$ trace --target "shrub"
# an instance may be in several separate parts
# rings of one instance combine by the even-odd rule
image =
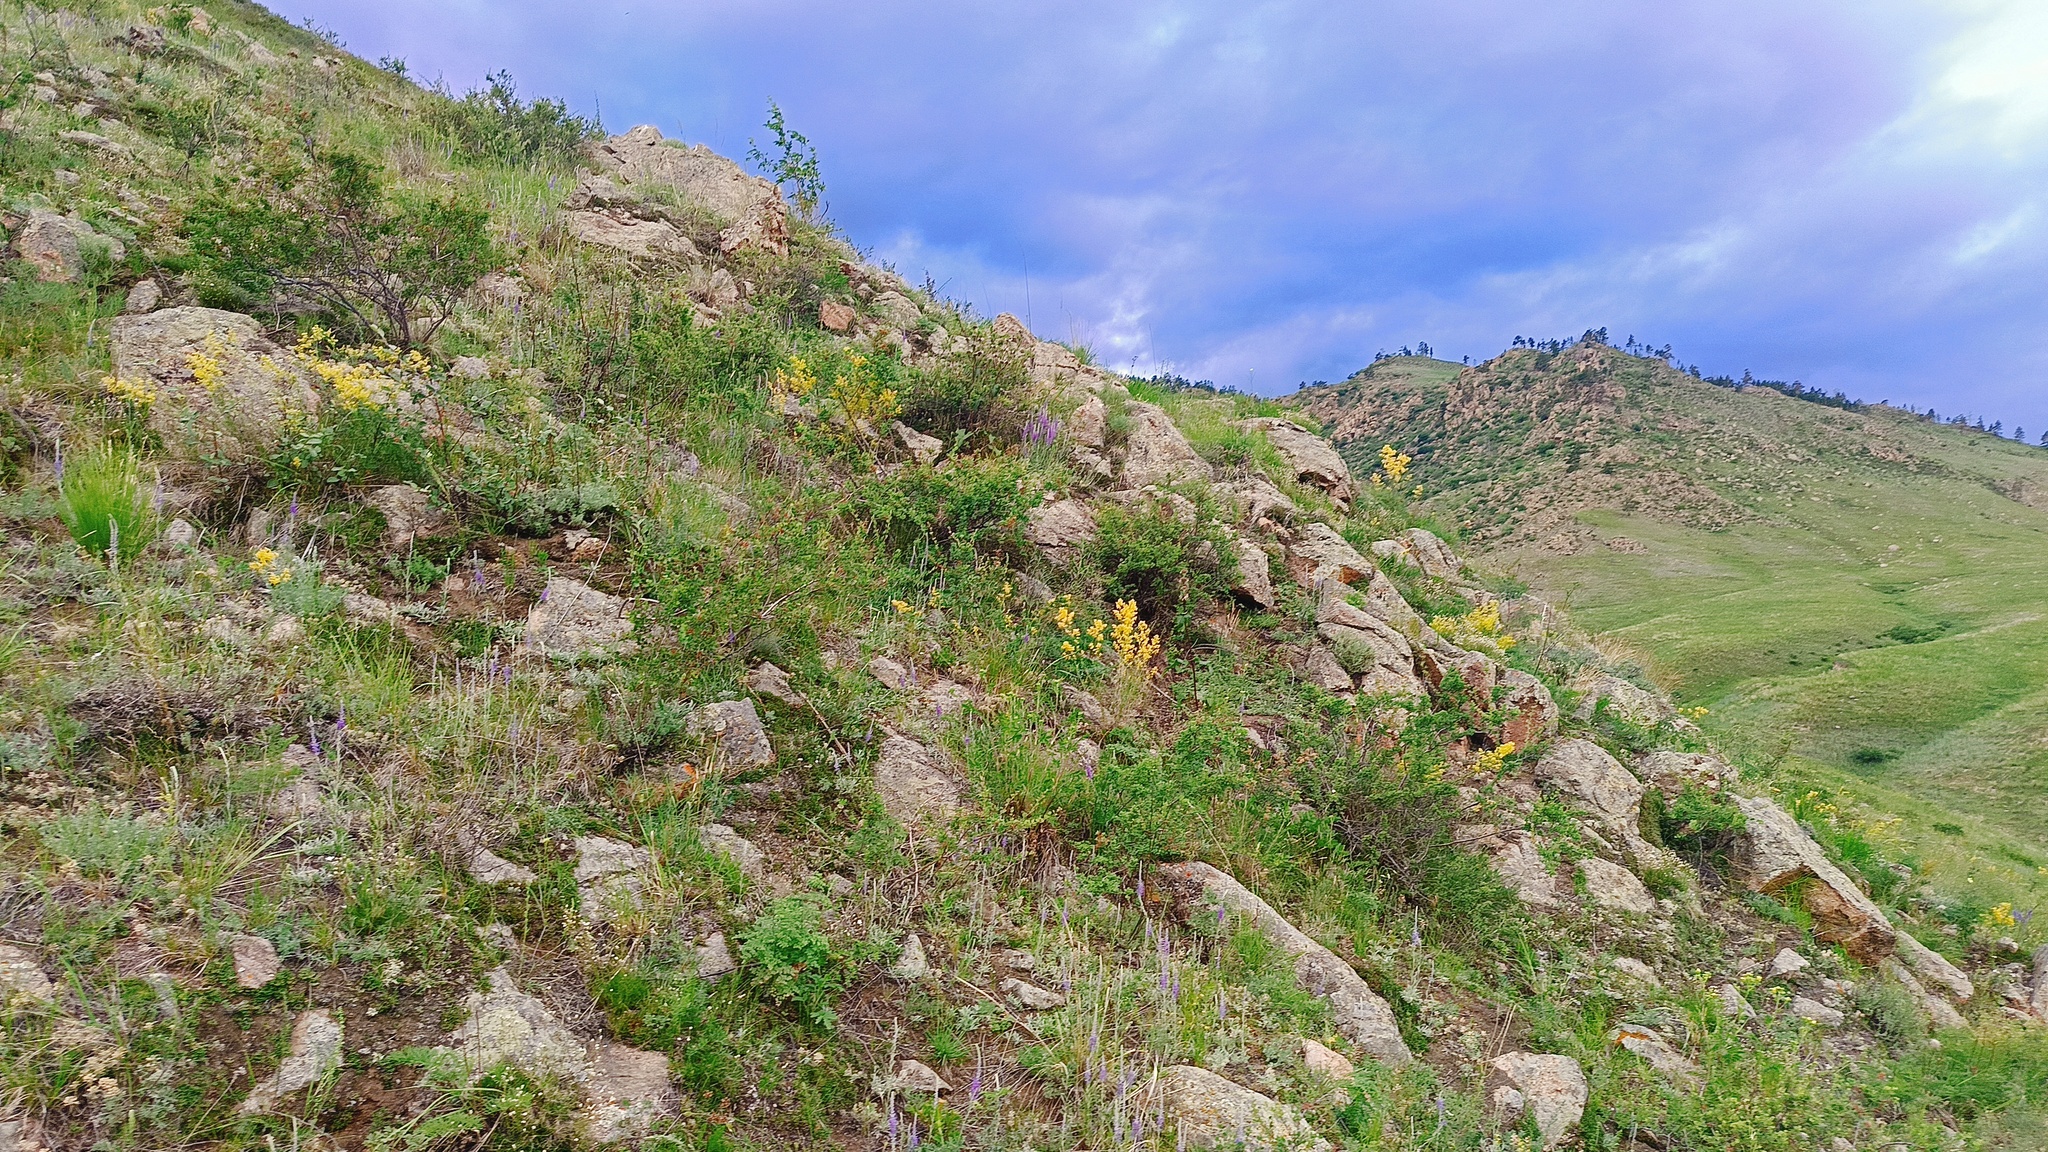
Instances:
[[[997,347],[977,344],[967,354],[948,357],[932,367],[910,373],[899,393],[902,420],[916,429],[971,449],[1016,438],[1022,427],[1022,415],[1009,403],[1029,383],[1023,361]]]
[[[58,515],[80,547],[95,557],[117,561],[132,558],[153,540],[157,530],[157,519],[150,494],[143,489],[135,456],[131,451],[103,442],[63,463],[59,484]]]
[[[486,87],[470,90],[459,98],[447,98],[432,104],[426,120],[453,139],[458,156],[473,163],[486,161],[563,163],[573,160],[583,142],[602,136],[602,126],[594,119],[571,114],[563,102],[542,98],[522,103],[509,71],[500,71],[486,76]]]
[[[819,1031],[831,1030],[838,1020],[830,1001],[847,984],[846,957],[836,953],[822,927],[822,913],[814,898],[799,895],[782,898],[769,906],[740,936],[740,961],[751,985],[766,1000],[795,1009],[803,1021]]]
[[[1235,562],[1222,533],[1204,508],[1198,508],[1193,524],[1182,522],[1167,501],[1147,501],[1130,506],[1104,505],[1098,509],[1098,533],[1087,554],[1105,577],[1105,590],[1114,598],[1135,600],[1148,619],[1171,619],[1183,603],[1199,602],[1225,594]]]
[[[282,309],[315,302],[358,333],[379,331],[403,346],[429,341],[454,306],[482,275],[503,262],[489,231],[489,211],[452,194],[439,197],[387,190],[379,163],[344,151],[324,151],[252,168],[238,181],[223,180],[188,212],[183,230],[193,249],[202,301],[230,306]]]
[[[1869,1020],[1874,1031],[1895,1042],[1919,1039],[1925,1035],[1926,1029],[1919,1007],[1911,993],[1900,984],[1887,980],[1870,979],[1858,982],[1854,995],[1856,1006]]]
[[[1717,795],[1688,783],[1676,798],[1666,803],[1661,792],[1652,789],[1649,795],[1663,843],[1703,865],[1711,863],[1717,868],[1725,868],[1728,854],[1747,822],[1740,810]]]
[[[852,492],[854,506],[859,508],[870,529],[891,550],[906,555],[929,549],[946,550],[956,545],[1012,556],[1022,556],[1021,523],[1032,499],[1022,488],[1025,467],[1017,460],[997,458],[961,458],[944,470],[910,469],[889,477],[872,477],[859,481]]]

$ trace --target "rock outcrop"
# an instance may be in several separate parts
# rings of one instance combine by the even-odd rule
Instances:
[[[1261,417],[1241,422],[1240,427],[1263,433],[1268,442],[1287,465],[1295,481],[1322,490],[1345,507],[1355,494],[1353,478],[1348,466],[1327,439],[1302,429],[1290,421],[1274,417]]]
[[[30,266],[42,282],[75,283],[85,276],[90,260],[102,260],[107,265],[118,264],[125,256],[125,246],[117,239],[100,233],[78,216],[66,216],[43,209],[31,209],[13,243],[19,258]]]
[[[1373,543],[1373,553],[1382,558],[1398,560],[1412,565],[1431,578],[1454,582],[1461,578],[1462,566],[1457,557],[1441,539],[1425,529],[1411,528],[1389,539]]]
[[[589,657],[593,658],[626,652],[633,625],[622,598],[598,590],[572,578],[556,576],[551,579],[538,600],[530,607],[523,637],[524,646],[543,655],[571,659]]]
[[[1191,1065],[1177,1065],[1162,1071],[1157,1084],[1166,1116],[1166,1131],[1172,1133],[1175,1146],[1196,1149],[1241,1149],[1250,1152],[1326,1152],[1330,1147],[1293,1107],[1239,1085],[1207,1069]]]
[[[963,790],[958,781],[938,764],[930,750],[908,737],[892,734],[885,737],[875,769],[875,787],[886,813],[899,823],[907,826],[928,821],[945,822],[960,810]]]
[[[1604,833],[1619,841],[1638,866],[1661,859],[1659,852],[1642,835],[1640,826],[1644,786],[1605,750],[1587,740],[1574,739],[1559,742],[1539,760],[1533,772],[1537,782],[1553,787],[1567,799],[1590,812]]]
[[[171,452],[188,459],[222,459],[252,463],[276,447],[290,418],[316,411],[319,402],[308,373],[295,356],[268,339],[260,325],[250,316],[208,308],[172,307],[145,314],[120,316],[111,323],[112,371],[117,378],[156,390],[157,399],[150,407],[150,425]]]
[[[1496,1057],[1490,1065],[1515,1095],[1516,1111],[1525,1110],[1536,1126],[1544,1148],[1557,1147],[1577,1127],[1588,1101],[1588,1089],[1583,1070],[1574,1059],[1562,1055],[1513,1052]]]
[[[1122,479],[1129,488],[1142,488],[1148,485],[1166,485],[1178,482],[1211,479],[1211,468],[1202,459],[1164,410],[1147,402],[1133,400],[1126,404],[1126,414],[1130,424]]]
[[[1732,861],[1738,879],[1752,891],[1774,895],[1805,879],[1812,882],[1801,885],[1805,908],[1813,918],[1815,939],[1839,945],[1862,964],[1874,965],[1893,952],[1897,935],[1882,910],[1827,858],[1822,848],[1800,828],[1795,819],[1767,798],[1737,796],[1735,801],[1747,824],[1738,838]]]
[[[1402,1067],[1414,1059],[1400,1035],[1390,1008],[1348,964],[1289,922],[1262,899],[1228,875],[1204,862],[1162,865],[1159,872],[1180,882],[1233,914],[1243,915],[1294,961],[1296,977],[1303,989],[1330,1002],[1335,1028],[1362,1051],[1387,1064]]]
[[[238,1108],[241,1113],[249,1114],[273,1111],[287,1097],[312,1085],[339,1069],[342,1061],[343,1026],[325,1009],[314,1009],[299,1013],[292,1030],[289,1053],[272,1076],[257,1084]]]
[[[751,247],[779,256],[787,254],[788,238],[787,210],[778,189],[769,181],[746,173],[739,165],[701,145],[688,146],[664,139],[657,127],[642,125],[595,145],[589,152],[601,173],[637,192],[665,190],[686,204],[706,210],[721,222],[720,247],[728,255]]]
[[[777,759],[752,699],[717,702],[701,706],[692,713],[688,725],[689,733],[710,743],[717,764],[728,771],[743,772],[772,766]]]

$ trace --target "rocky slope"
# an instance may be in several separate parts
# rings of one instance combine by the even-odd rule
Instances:
[[[1666,699],[1614,675],[1564,615],[1491,580],[1282,406],[1118,377],[1002,315],[989,322],[907,286],[731,162],[643,127],[564,150],[481,151],[452,106],[243,6],[112,6],[86,14],[4,10],[20,99],[6,113],[12,275],[0,311],[11,366],[5,669],[0,1139],[12,1147],[1290,1148],[1947,1147],[2026,1140],[2042,1062],[2048,959],[1932,952],[1795,813],[1741,777]],[[432,338],[401,349],[376,317],[302,294],[315,269],[251,280],[210,193],[309,138],[378,160],[389,212],[429,199],[452,234],[477,209],[491,242]],[[251,97],[201,131],[166,113],[225,90]],[[502,142],[533,121],[500,105]]]

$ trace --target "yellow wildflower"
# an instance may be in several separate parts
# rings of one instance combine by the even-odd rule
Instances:
[[[1397,484],[1404,479],[1413,458],[1399,452],[1390,445],[1385,445],[1379,452],[1380,474],[1384,476],[1386,483]]]
[[[1473,768],[1476,773],[1490,774],[1499,772],[1507,759],[1517,751],[1517,746],[1511,741],[1504,741],[1501,745],[1489,751],[1480,754],[1473,762]]]
[[[103,387],[111,396],[122,403],[140,408],[148,408],[158,399],[159,391],[148,383],[108,375],[102,379]]]
[[[1125,669],[1144,669],[1149,676],[1150,665],[1160,652],[1161,640],[1153,635],[1147,623],[1137,618],[1137,606],[1134,601],[1118,600],[1114,614],[1116,624],[1110,629],[1113,646],[1117,654],[1119,665]]]
[[[216,393],[224,382],[226,373],[223,357],[227,354],[227,345],[218,332],[209,332],[204,339],[204,349],[188,351],[185,358],[187,367],[196,382],[209,394]]]
[[[2011,902],[2003,902],[1993,907],[1987,914],[1986,920],[1992,927],[2000,929],[2011,929],[2017,927],[2017,920],[2013,913],[2013,906]]]
[[[891,603],[895,611],[899,614],[908,614],[911,610],[911,605],[900,599],[894,599]]]
[[[268,570],[274,564],[278,557],[278,553],[274,550],[267,547],[256,549],[247,565],[252,572],[262,573]]]

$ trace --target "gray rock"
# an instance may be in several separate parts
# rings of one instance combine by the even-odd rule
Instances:
[[[139,315],[154,311],[161,302],[163,294],[161,289],[153,279],[142,279],[132,286],[125,298],[123,312],[129,315]]]
[[[906,1094],[928,1096],[951,1091],[951,1086],[930,1067],[917,1060],[905,1059],[898,1064],[889,1082],[894,1091]]]
[[[1767,971],[1766,978],[1774,980],[1786,979],[1795,976],[1811,967],[1811,962],[1791,948],[1782,948],[1774,957]]]
[[[269,940],[255,935],[239,934],[231,937],[229,943],[237,984],[244,989],[257,989],[269,984],[281,972],[281,963],[275,947]]]
[[[1309,649],[1301,670],[1302,677],[1309,683],[1327,692],[1342,694],[1354,691],[1356,683],[1335,654],[1329,648],[1318,645]]]
[[[1350,1080],[1355,1073],[1355,1068],[1351,1061],[1339,1053],[1313,1039],[1303,1038],[1303,1063],[1308,1072],[1341,1082]]]
[[[886,687],[897,691],[910,690],[918,687],[917,677],[913,669],[887,656],[876,656],[869,662],[868,667],[871,674]]]
[[[678,1115],[678,1100],[672,1082],[668,1057],[661,1053],[642,1050],[611,1041],[599,1041],[589,1047],[587,1078],[583,1085],[583,1105],[576,1118],[577,1132],[589,1143],[601,1145],[638,1140],[650,1134],[657,1122]]]
[[[1896,958],[1888,958],[1880,964],[1880,971],[1891,977],[1911,994],[1936,1030],[1950,1031],[1968,1028],[1968,1022],[1948,1001],[1930,991],[1902,964]]]
[[[1937,988],[1957,1003],[1967,1002],[1973,997],[1975,989],[1969,977],[1944,957],[1928,948],[1907,932],[1898,932],[1895,941],[1895,957],[1922,981]]]
[[[1461,578],[1461,565],[1457,557],[1441,539],[1424,529],[1412,527],[1391,539],[1374,542],[1373,552],[1382,558],[1397,559],[1416,567],[1429,577],[1454,582]]]
[[[1659,1073],[1680,1083],[1689,1085],[1697,1081],[1700,1073],[1699,1066],[1669,1044],[1667,1039],[1655,1030],[1640,1025],[1626,1024],[1608,1031],[1607,1041],[1647,1061]]]
[[[466,1060],[475,1075],[480,1075],[506,1063],[536,1076],[554,1075],[579,1085],[588,1077],[587,1056],[581,1040],[541,1001],[521,991],[509,973],[501,967],[487,974],[488,991],[470,993],[466,1002],[470,1017],[450,1035],[450,1043]]]
[[[383,545],[390,552],[403,552],[419,537],[446,534],[454,525],[444,510],[435,508],[428,493],[410,484],[390,484],[371,489],[364,497],[364,503],[381,514],[385,522]]]
[[[1519,669],[1503,668],[1499,671],[1498,684],[1506,689],[1498,706],[1512,713],[1501,729],[1501,739],[1513,743],[1519,748],[1528,748],[1554,737],[1559,732],[1560,712],[1547,687],[1534,676]]]
[[[1794,1016],[1830,1029],[1839,1028],[1845,1023],[1846,1018],[1843,1012],[1804,996],[1794,996],[1789,1009]]]
[[[737,965],[731,954],[725,937],[721,931],[710,935],[703,944],[694,950],[695,974],[701,980],[713,980],[737,970]]]
[[[1244,479],[1216,484],[1215,492],[1232,497],[1235,503],[1243,509],[1242,520],[1249,525],[1256,525],[1262,520],[1270,520],[1280,523],[1287,523],[1300,512],[1297,505],[1263,476],[1253,475]]]
[[[959,783],[936,763],[930,751],[922,745],[901,735],[891,734],[885,738],[875,769],[875,786],[886,813],[900,824],[907,826],[929,820],[943,822],[952,818],[962,806],[962,789]]]
[[[578,861],[574,875],[579,891],[580,909],[585,919],[594,925],[607,922],[614,908],[623,903],[637,905],[644,883],[640,873],[652,865],[652,857],[645,849],[600,836],[583,836],[575,839]]]
[[[114,376],[156,388],[159,397],[150,409],[150,425],[173,454],[183,459],[223,459],[252,463],[275,449],[290,418],[314,412],[320,403],[309,373],[291,353],[267,339],[261,326],[247,315],[199,307],[171,307],[140,315],[124,315],[113,320],[110,338]],[[194,375],[194,364],[218,363],[219,377],[211,387]]]
[[[1490,1064],[1522,1098],[1546,1149],[1560,1145],[1577,1125],[1583,1114],[1588,1098],[1588,1090],[1582,1069],[1574,1059],[1562,1055],[1515,1052],[1496,1057]]]
[[[1044,989],[1015,977],[1007,977],[1000,983],[999,989],[1021,1007],[1031,1011],[1046,1011],[1064,1006],[1067,1002],[1065,995]]]
[[[482,884],[531,884],[539,878],[533,871],[503,858],[485,847],[478,846],[469,853],[466,862],[466,867],[473,879]]]
[[[1669,701],[1662,696],[1610,674],[1598,673],[1574,680],[1572,687],[1583,695],[1574,716],[1581,720],[1591,720],[1602,702],[1606,703],[1608,711],[1633,723],[1649,726],[1676,720],[1677,714]]]
[[[1714,989],[1714,995],[1724,1016],[1732,1020],[1753,1019],[1756,1015],[1755,1011],[1733,984],[1725,983]]]
[[[797,708],[806,707],[806,698],[792,687],[788,673],[772,663],[765,662],[750,670],[744,680],[745,687],[752,693],[773,699],[789,707]]]
[[[1628,980],[1647,988],[1662,988],[1661,981],[1652,966],[1636,958],[1623,956],[1608,958],[1607,964],[1614,972]]]
[[[1097,522],[1087,506],[1079,500],[1069,498],[1036,505],[1026,513],[1026,538],[1044,550],[1056,562],[1066,561],[1097,537]]]
[[[556,576],[550,579],[540,599],[530,607],[523,639],[525,646],[544,655],[565,658],[593,657],[626,651],[633,623],[626,613],[626,601],[567,577]]]
[[[1627,869],[1597,857],[1586,857],[1579,861],[1579,872],[1586,885],[1586,893],[1595,904],[1603,908],[1634,915],[1652,916],[1657,910],[1656,899],[1636,876]]]
[[[292,1030],[289,1053],[273,1075],[254,1087],[237,1110],[249,1114],[273,1111],[285,1098],[314,1084],[339,1069],[342,1061],[343,1026],[324,1009],[312,1009],[299,1014]]]
[[[642,125],[599,144],[590,152],[601,173],[634,190],[670,189],[686,202],[707,209],[727,226],[721,234],[721,249],[729,255],[744,248],[758,248],[778,256],[786,254],[788,240],[787,211],[777,187],[769,181],[746,173],[738,165],[701,145],[687,146],[663,138],[657,127]]]
[[[1536,781],[1550,786],[1592,814],[1605,834],[1619,841],[1639,866],[1661,861],[1662,855],[1642,837],[1640,825],[1644,786],[1600,746],[1582,739],[1561,740],[1540,759],[1533,771]]]
[[[1348,467],[1329,441],[1282,418],[1264,417],[1241,422],[1240,427],[1263,433],[1276,452],[1288,465],[1292,480],[1321,489],[1342,505],[1347,505],[1355,493],[1353,478]]]
[[[1165,1109],[1167,1129],[1175,1131],[1188,1149],[1243,1149],[1247,1152],[1328,1152],[1330,1146],[1291,1105],[1275,1101],[1201,1067],[1179,1064],[1160,1073],[1157,1087]]]
[[[893,291],[885,291],[876,295],[870,302],[870,308],[879,319],[889,326],[900,331],[909,331],[917,328],[921,319],[921,313],[916,303],[903,294]]]
[[[1535,837],[1523,830],[1512,830],[1498,833],[1489,853],[1490,862],[1494,870],[1523,903],[1536,908],[1554,908],[1557,904],[1556,881],[1543,860]]]
[[[1236,561],[1231,590],[1240,598],[1263,609],[1271,610],[1277,602],[1277,597],[1271,582],[1269,559],[1265,551],[1252,541],[1242,537],[1234,537],[1231,545]]]
[[[893,979],[904,982],[917,982],[930,975],[931,968],[920,937],[913,933],[906,936],[899,958],[888,970],[888,975]]]
[[[111,264],[118,264],[125,256],[125,247],[116,239],[99,234],[85,221],[75,216],[65,216],[43,209],[31,209],[27,219],[15,238],[15,246],[20,259],[32,266],[38,279],[45,282],[74,283],[85,275],[88,257],[97,252]]]
[[[618,209],[587,209],[564,212],[562,221],[567,233],[580,242],[611,249],[637,259],[672,259],[694,261],[702,257],[693,242],[667,220],[643,218]]]
[[[306,637],[306,628],[296,615],[282,614],[273,620],[264,633],[264,642],[267,647],[275,649],[289,648],[303,641]]]
[[[1123,476],[1125,484],[1132,488],[1210,479],[1213,473],[1164,410],[1150,403],[1132,400],[1125,406],[1130,428],[1127,440]]]
[[[691,715],[688,726],[691,736],[712,742],[717,763],[728,771],[743,772],[772,766],[776,761],[775,753],[751,698],[713,703],[699,707]]]
[[[707,851],[728,856],[749,879],[760,880],[766,876],[766,854],[756,845],[729,826],[722,824],[705,824],[698,829],[699,841]]]
[[[1894,952],[1897,935],[1881,909],[1828,860],[1823,849],[1799,827],[1796,821],[1768,798],[1736,796],[1735,803],[1745,817],[1745,828],[1738,836],[1731,860],[1736,879],[1751,891],[1776,894],[1809,877],[1813,882],[1800,885],[1805,907],[1814,921],[1814,937],[1822,943],[1839,944],[1859,963],[1873,965]]]
[[[1634,762],[1633,771],[1647,786],[1656,788],[1669,800],[1676,800],[1688,786],[1717,794],[1736,780],[1736,771],[1720,759],[1704,754],[1660,750],[1644,754]]]
[[[1312,522],[1298,527],[1288,548],[1290,556],[1296,558],[1306,573],[1305,577],[1298,576],[1304,586],[1313,589],[1325,580],[1334,580],[1346,584],[1353,584],[1375,572],[1375,567],[1332,528],[1324,524]]]
[[[945,447],[944,442],[937,438],[920,432],[899,421],[892,421],[890,427],[902,447],[918,463],[928,467],[937,463]]]
[[[1084,721],[1093,728],[1106,729],[1113,723],[1113,717],[1094,695],[1082,689],[1067,685],[1062,687],[1061,698],[1065,706],[1080,713]]]
[[[1065,423],[1063,434],[1077,446],[1099,452],[1106,446],[1107,409],[1100,396],[1089,394],[1083,396]]]
[[[1212,902],[1233,913],[1245,916],[1293,960],[1296,978],[1303,989],[1330,1002],[1336,1029],[1360,1050],[1389,1065],[1404,1066],[1414,1060],[1396,1026],[1391,1009],[1347,963],[1285,919],[1267,903],[1230,876],[1203,862],[1162,865],[1159,872],[1195,889]]]
[[[176,518],[169,523],[159,537],[159,543],[168,549],[181,550],[189,549],[197,546],[200,540],[200,533],[196,526],[181,518]]]
[[[15,945],[0,943],[0,1006],[21,999],[47,1004],[55,1003],[55,989],[33,954]]]

